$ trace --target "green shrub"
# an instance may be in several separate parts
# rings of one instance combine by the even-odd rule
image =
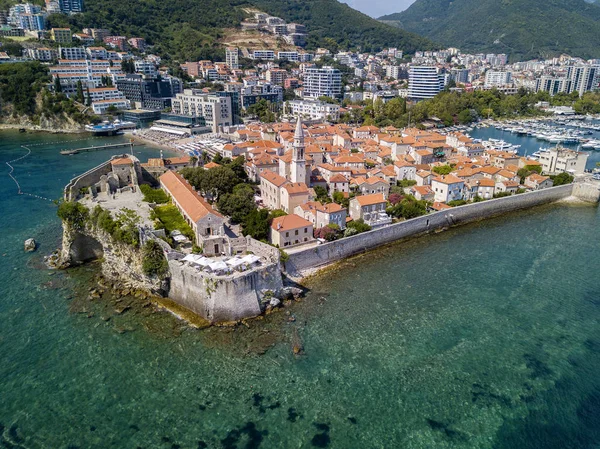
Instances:
[[[145,274],[152,277],[164,277],[168,272],[168,263],[165,257],[161,246],[155,240],[150,240],[144,245],[143,252],[142,269]]]
[[[84,227],[86,222],[89,217],[89,209],[83,205],[77,202],[69,201],[59,203],[57,214],[59,218],[70,225],[76,229],[80,229]]]
[[[189,239],[193,242],[195,239],[195,235],[192,229],[185,220],[175,205],[169,204],[162,206],[158,206],[154,208],[154,214],[156,218],[163,225],[165,230],[170,234],[173,230],[178,230]]]
[[[439,175],[447,175],[451,173],[453,169],[452,168],[450,165],[443,165],[439,166],[435,166],[433,169],[433,172]]]
[[[280,260],[284,265],[289,259],[289,254],[283,250],[284,249],[279,248],[280,256]]]
[[[346,224],[347,228],[344,234],[344,236],[352,235],[364,232],[366,232],[371,230],[371,228],[368,224],[364,223],[364,219],[360,219],[356,220],[353,220]],[[349,229],[353,229],[355,231],[348,231]]]
[[[568,173],[564,172],[555,176],[551,176],[552,181],[553,179],[553,184],[554,186],[558,186],[572,183],[574,179],[574,177]]]
[[[144,201],[151,203],[160,204],[164,204],[169,202],[169,198],[167,194],[161,189],[155,189],[150,186],[146,184],[140,185],[140,189],[144,197]]]
[[[414,180],[408,180],[404,179],[404,180],[397,181],[397,185],[404,188],[413,186],[417,184],[418,183]]]

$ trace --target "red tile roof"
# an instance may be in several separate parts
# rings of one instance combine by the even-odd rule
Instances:
[[[219,217],[223,217],[220,213],[216,212],[192,187],[180,174],[172,171],[168,171],[159,178],[160,182],[163,187],[181,207],[190,220],[196,222],[207,215],[212,214]]]

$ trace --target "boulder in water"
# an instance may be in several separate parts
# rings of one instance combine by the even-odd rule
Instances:
[[[28,238],[24,243],[24,248],[26,252],[32,252],[36,250],[37,245],[36,241],[32,238]]]

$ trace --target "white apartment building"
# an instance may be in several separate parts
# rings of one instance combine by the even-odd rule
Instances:
[[[445,83],[445,78],[436,66],[412,66],[409,70],[409,98],[417,100],[433,98],[434,97],[443,90]]]
[[[282,69],[271,69],[266,72],[265,77],[266,81],[270,82],[270,83],[279,85],[283,85],[285,80],[287,77],[288,73],[286,70]]]
[[[435,178],[431,181],[431,188],[434,192],[434,198],[436,202],[442,202],[446,203],[451,201],[463,199],[464,181],[454,175],[451,174]]]
[[[296,51],[279,51],[277,55],[277,59],[281,60],[285,60],[289,61],[298,62],[300,59],[299,53]]]
[[[487,88],[497,87],[511,85],[512,83],[512,73],[507,71],[498,71],[488,70],[486,73],[484,87]]]
[[[287,103],[288,107],[288,112],[295,117],[300,117],[313,120],[319,120],[338,121],[340,114],[340,106],[335,104],[331,104],[319,101],[303,100],[293,100]]]
[[[231,101],[231,97],[224,95],[218,95],[218,93],[205,93],[198,89],[185,89],[183,93],[178,93],[172,101],[172,107],[173,113],[177,114],[204,118],[207,126],[211,127],[213,132],[218,133],[220,127],[233,125],[233,113]]]
[[[232,69],[239,69],[240,65],[239,64],[239,49],[236,47],[231,47],[226,49],[226,64]]]
[[[85,47],[59,47],[59,56],[61,59],[76,60],[82,60],[86,59],[86,51]]]
[[[254,50],[253,53],[253,59],[264,60],[268,60],[273,61],[275,58],[275,52],[272,50]]]
[[[397,66],[386,66],[386,77],[388,78],[399,79],[402,72],[402,71],[401,67]]]
[[[32,59],[46,62],[51,61],[57,58],[58,52],[54,49],[44,47],[40,48],[31,48],[27,49],[27,53],[28,57],[32,58]]]
[[[342,93],[342,76],[340,70],[327,66],[320,68],[313,67],[311,68],[307,68],[304,72],[304,97],[309,98],[317,98],[323,96],[334,98],[340,97]]]
[[[92,109],[95,114],[104,114],[109,108],[113,107],[119,110],[130,109],[130,101],[126,99],[108,99],[106,100],[101,100],[92,103]]]
[[[135,72],[137,73],[154,77],[156,76],[158,72],[155,64],[146,60],[136,60],[134,62]]]
[[[542,172],[549,174],[556,174],[564,172],[567,172],[573,175],[582,174],[584,173],[589,153],[581,152],[564,148],[559,148],[557,147],[540,152],[539,162],[542,164]]]
[[[106,49],[103,47],[87,47],[86,52],[90,59],[95,59],[104,60],[108,58],[108,54]]]
[[[125,99],[125,95],[115,87],[100,87],[98,88],[89,88],[88,92],[84,92],[84,95],[87,95],[88,93],[93,103],[94,102],[105,100],[114,100]]]

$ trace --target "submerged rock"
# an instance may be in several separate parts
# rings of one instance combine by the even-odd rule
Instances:
[[[303,293],[302,289],[295,287],[287,286],[289,287],[284,287],[282,290],[282,297],[286,299],[295,299],[300,297]]]
[[[24,250],[27,252],[32,252],[36,250],[37,245],[36,241],[32,238],[28,238],[30,239],[25,240],[24,245]]]

